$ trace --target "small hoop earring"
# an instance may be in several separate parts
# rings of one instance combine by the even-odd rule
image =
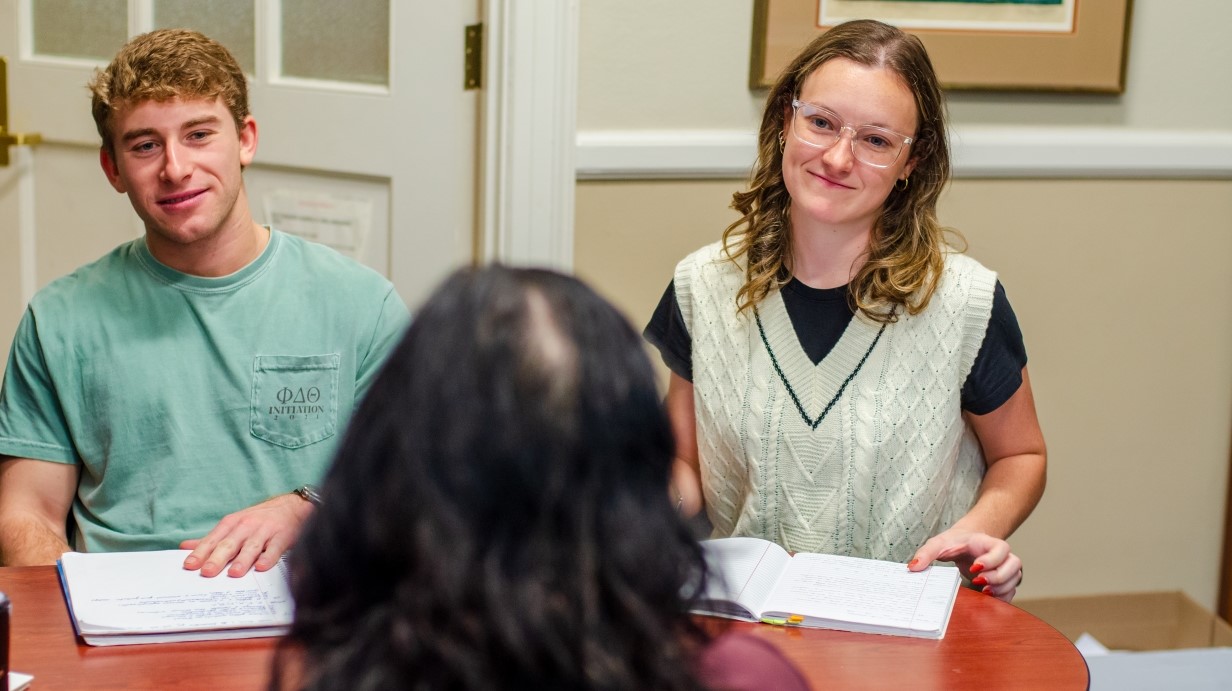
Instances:
[[[779,149],[780,153],[783,153],[785,150],[785,139],[784,132],[780,131],[778,135]]]
[[[909,178],[903,178],[895,181],[894,185],[895,189],[901,192],[906,191],[909,187]],[[902,185],[898,185],[901,181]]]

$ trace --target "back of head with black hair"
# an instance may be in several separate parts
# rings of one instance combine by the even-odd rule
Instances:
[[[640,338],[612,306],[575,279],[548,271],[494,267],[457,272],[430,298],[391,357],[357,412],[322,488],[326,501],[309,522],[291,556],[296,620],[279,650],[272,684],[277,689],[301,671],[304,689],[478,689],[507,688],[698,689],[691,662],[706,639],[686,615],[686,593],[694,592],[704,571],[701,552],[674,511],[666,490],[673,452],[671,431]]]

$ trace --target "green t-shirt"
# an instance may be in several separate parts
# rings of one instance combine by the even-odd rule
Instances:
[[[181,540],[204,536],[224,515],[321,479],[349,415],[407,325],[407,309],[387,279],[327,248],[272,230],[266,251],[248,266],[224,278],[205,278],[182,274],[156,261],[140,238],[44,288],[35,296],[18,328],[0,392],[0,454],[80,465],[80,478],[74,508],[76,548],[91,551],[174,549]]]

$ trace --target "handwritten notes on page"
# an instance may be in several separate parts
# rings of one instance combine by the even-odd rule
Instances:
[[[911,572],[901,563],[831,555],[802,553],[794,556],[784,572],[772,597],[765,602],[763,617],[787,617],[796,612],[804,616],[804,623],[825,628],[842,628],[846,630],[939,638],[944,635],[959,584],[958,569],[947,566],[933,566],[922,572]]]
[[[781,546],[759,538],[737,537],[703,541],[709,576],[706,589],[693,612],[773,624],[939,639],[945,635],[961,578],[957,567],[934,565],[921,572],[909,572],[904,564],[844,556],[807,553],[788,554]]]
[[[294,608],[289,591],[285,560],[267,572],[252,571],[238,579],[223,574],[210,579],[182,567],[187,550],[114,553],[65,553],[58,564],[73,623],[87,644],[108,645],[271,636],[284,633],[292,620]]]

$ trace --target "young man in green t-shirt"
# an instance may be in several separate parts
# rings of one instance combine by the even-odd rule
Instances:
[[[67,550],[111,551],[177,548],[192,550],[183,564],[208,576],[269,569],[294,541],[317,496],[310,486],[322,477],[347,418],[407,322],[407,309],[387,280],[331,250],[260,225],[252,217],[241,173],[255,155],[259,130],[248,110],[244,73],[224,47],[194,31],[161,30],[133,38],[91,82],[93,112],[102,140],[100,163],[109,183],[128,198],[145,227],[145,235],[38,291],[18,328],[0,392],[0,559],[6,565],[52,563]]]

